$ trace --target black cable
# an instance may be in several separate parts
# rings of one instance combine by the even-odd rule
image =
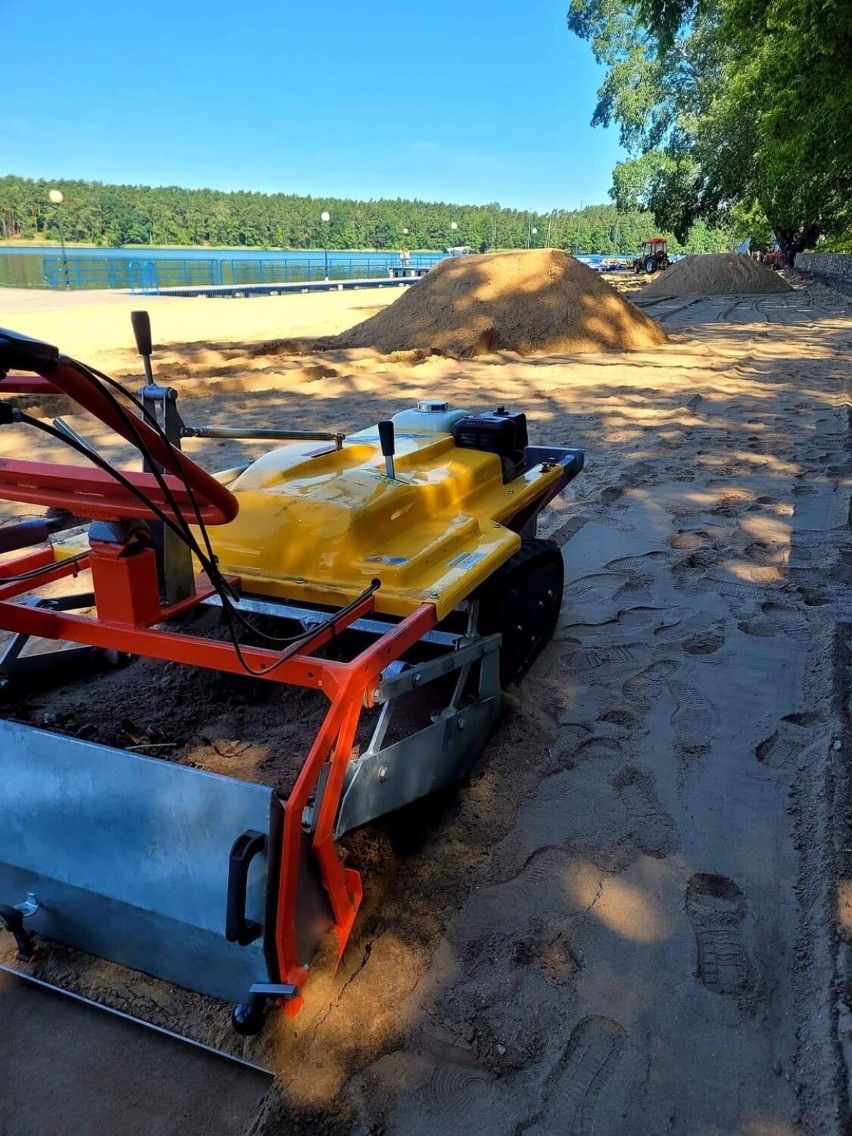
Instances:
[[[171,494],[171,503],[177,517],[183,521],[183,530],[179,527],[141,490],[126,478],[100,455],[53,427],[20,411],[19,420],[31,425],[66,444],[106,472],[143,502],[150,510],[196,553],[222,602],[228,633],[241,665],[249,674],[258,675],[266,671],[256,672],[246,660],[242,652],[233,618],[235,613],[250,631],[263,635],[249,624],[242,612],[235,612],[230,602],[230,596],[222,585],[227,585],[214,562],[208,561],[190,532],[177,503]],[[151,455],[133,423],[128,422],[142,453],[153,463]],[[298,635],[282,638],[265,637],[275,642],[290,645],[306,638],[306,632]],[[126,421],[130,417],[109,392],[105,392]],[[163,482],[161,473],[157,482]],[[79,373],[85,373],[82,367]],[[166,444],[171,445],[165,437]]]
[[[176,462],[179,479],[183,482],[207,550],[207,557],[203,554],[156,461],[137,428],[134,419],[104,385],[114,388],[136,407],[167,448],[174,448],[155,416],[151,414],[142,401],[111,377],[76,360],[68,360],[80,374],[91,381],[108,400],[127,426],[139,451],[147,461],[167,501],[171,507],[180,530],[173,524],[168,525],[198,558],[220,599],[230,637],[243,667],[251,673],[267,673],[253,671],[242,656],[234,618],[238,619],[244,628],[268,642],[278,644],[293,644],[310,637],[312,631],[290,636],[272,636],[254,626],[243,613],[233,606],[232,600],[237,600],[232,587],[219,570],[206,525],[203,520],[193,486],[180,462]],[[158,517],[169,523],[162,512],[140,490],[135,495],[143,500]],[[103,468],[133,489],[108,462]],[[376,580],[354,603],[373,593],[380,584]],[[330,619],[331,623],[352,605],[348,605]],[[64,434],[61,440],[70,441]],[[90,456],[87,450],[84,456]]]
[[[191,531],[165,482],[160,477],[158,480],[174,511],[181,516],[188,538],[185,542],[199,559],[222,602],[222,609],[230,630],[232,641],[236,637],[231,622],[235,616],[245,629],[272,644],[290,644],[304,638],[303,634],[288,636],[272,636],[253,625],[230,601],[239,602],[231,586],[219,569],[206,525],[202,517],[194,489],[188,476],[178,461],[178,476],[183,483],[188,496],[207,550],[207,564]],[[139,398],[116,380],[88,365],[72,359],[73,366],[90,381],[99,380],[118,391],[132,403],[168,448],[175,448],[157,419]],[[132,431],[138,448],[153,470],[157,471],[157,464],[135,426],[132,418],[109,391],[102,391]]]
[[[151,468],[151,472],[161,489],[175,516],[176,521],[184,532],[184,541],[203,561],[203,557],[184,516],[157,462],[151,453],[138,429],[133,415],[129,414],[110,391],[103,389],[100,380],[104,380],[136,404],[160,436],[164,444],[171,448],[172,445],[156,420],[135,396],[114,380],[97,372],[76,360],[70,361],[81,376],[89,380],[110,403],[114,410],[119,414],[131,433],[133,442]],[[181,477],[186,489],[191,493],[192,487],[181,469]]]
[[[182,540],[186,539],[185,533],[164,511],[141,490],[126,478],[107,461],[94,451],[89,449],[55,428],[20,411],[17,419],[28,424],[69,446],[106,472],[141,501],[153,514],[173,531]],[[230,637],[241,664],[250,673],[254,673],[246,662],[241,652],[233,621],[226,616]],[[209,566],[196,542],[196,551],[215,588],[216,577],[220,576],[215,566]],[[217,587],[216,589],[224,605],[229,602],[229,597]],[[178,509],[177,516],[183,517]]]
[[[88,557],[89,552],[87,551],[60,561],[55,561],[32,570],[12,576],[0,577],[0,589],[9,583],[26,582],[48,574],[56,569],[58,565],[71,563],[76,565]],[[75,571],[72,575],[76,578],[79,573]]]
[[[176,463],[180,471],[178,475],[187,492],[209,553],[204,555],[155,460],[129,414],[109,390],[104,390],[98,378],[113,386],[138,407],[166,446],[173,447],[159,423],[136,397],[114,380],[72,360],[75,370],[98,386],[127,425],[141,454],[147,459],[156,480],[174,513],[174,521],[144,492],[127,479],[104,458],[53,427],[22,412],[18,413],[18,419],[37,428],[69,446],[100,468],[135,496],[165,525],[195,553],[219,597],[233,647],[243,669],[252,676],[258,677],[268,674],[287,660],[283,659],[257,671],[245,660],[234,624],[235,616],[247,630],[270,642],[291,645],[307,640],[315,633],[312,629],[287,638],[271,636],[252,625],[232,603],[233,590],[218,568],[206,525],[202,519],[194,489],[180,463]],[[356,598],[331,616],[326,626],[331,626],[333,638],[337,633],[335,622],[376,591],[381,582],[376,580]],[[47,570],[54,566],[43,566]]]
[[[18,420],[34,427],[64,443],[105,471],[145,504],[151,511],[180,537],[183,535],[180,530],[162,510],[141,490],[110,465],[107,460],[54,427],[28,415],[23,412],[19,412]],[[259,671],[254,669],[245,658],[231,621],[226,620],[233,647],[243,669],[252,676],[259,677],[279,665],[283,660]],[[308,637],[312,633],[307,632],[302,635],[294,637],[287,642],[297,642]],[[225,597],[219,596],[226,603]],[[46,569],[53,566],[42,566]]]
[[[207,561],[203,556],[185,518],[181,512],[188,538],[186,542],[201,562],[222,603],[222,608],[232,640],[236,643],[236,632],[232,621],[236,616],[246,629],[258,634],[268,642],[279,644],[290,644],[300,636],[271,636],[254,627],[232,604],[239,601],[233,588],[220,571],[206,525],[203,519],[193,486],[181,463],[177,462],[178,476],[184,485],[207,551]],[[165,446],[175,448],[156,418],[138,397],[109,376],[97,370],[75,361],[75,365],[90,378],[96,378],[116,389],[137,407],[142,417],[159,436]],[[152,467],[156,468],[157,464],[122,407],[111,396],[109,391],[103,391],[128,423],[137,440],[137,445]]]
[[[180,528],[151,498],[111,465],[108,461],[86,446],[82,445],[52,426],[23,412],[19,412],[18,420],[30,425],[69,446],[108,474],[138,499],[160,520],[179,536],[183,536]]]
[[[331,628],[331,639],[337,636],[336,622],[347,615],[380,587],[380,581],[374,580],[362,593],[332,615],[322,629]],[[289,655],[284,657],[264,668],[257,670],[253,669],[244,659],[238,645],[234,643],[242,666],[254,677],[264,677],[288,661]],[[315,629],[307,631],[293,640],[294,644],[311,638],[317,633]]]

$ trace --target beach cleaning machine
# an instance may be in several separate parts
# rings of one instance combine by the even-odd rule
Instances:
[[[21,969],[55,940],[236,1005],[231,1019],[242,1034],[256,1032],[271,1004],[297,1013],[313,956],[327,935],[342,954],[363,896],[360,874],[344,862],[343,834],[465,777],[495,724],[502,685],[520,679],[554,631],[561,601],[564,565],[556,545],[535,538],[537,515],[583,467],[580,450],[528,444],[525,415],[504,409],[476,414],[432,400],[351,435],[281,429],[193,428],[182,422],[174,389],[154,384],[148,314],[132,316],[147,381],[138,395],[42,342],[0,329],[0,455],[3,425],[22,424],[76,451],[73,465],[0,456],[0,499],[39,506],[46,514],[0,525],[0,877],[0,924],[15,937]],[[107,653],[169,661],[322,692],[328,708],[292,787],[251,783],[16,721],[16,693],[49,663],[74,678]],[[142,469],[119,469],[68,423],[29,412],[42,396],[69,400],[138,451]],[[213,476],[181,451],[182,437],[267,439],[275,445],[258,460]],[[432,689],[448,693],[410,734],[390,729],[399,699]],[[218,609],[220,637],[193,634],[191,614],[202,605]],[[364,713],[376,716],[367,745],[354,745]]]

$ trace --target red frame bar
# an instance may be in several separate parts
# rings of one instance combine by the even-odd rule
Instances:
[[[78,515],[93,519],[114,520],[119,517],[157,519],[156,514],[104,470],[9,458],[0,460],[0,499],[10,500],[47,507],[52,506],[67,508]],[[175,512],[152,473],[122,471],[125,478],[142,491],[170,518],[175,518]],[[196,523],[193,506],[184,482],[173,475],[165,475],[164,479],[178,505],[180,515]],[[202,518],[210,511],[210,506],[203,506],[197,497]],[[222,523],[216,520],[209,521],[205,519],[205,523]]]
[[[242,675],[246,673],[232,643],[123,623],[103,621],[97,618],[10,602],[12,597],[33,590],[34,582],[21,581],[0,586],[0,628],[17,633],[142,655],[148,657]],[[327,643],[336,634],[330,623],[318,629],[311,637],[280,652],[264,648],[241,646],[241,654],[257,677],[281,683],[320,689],[330,688],[330,698],[342,683],[342,671],[349,664],[310,658],[311,653]],[[160,610],[155,621],[166,621],[213,594],[214,590],[204,576],[198,579],[196,594],[179,603]],[[368,596],[344,617],[335,621],[336,631],[342,631],[353,622],[374,612],[374,597]],[[40,577],[39,584],[73,575],[82,566],[70,560],[56,563],[55,570]],[[2,566],[24,571],[40,565],[35,562],[37,553]],[[22,567],[25,560],[30,562],[28,568]]]
[[[12,559],[0,560],[0,581],[6,577],[28,572],[47,565],[55,561],[53,550],[49,547],[42,547]],[[29,589],[30,584],[15,591],[8,593],[13,595]]]
[[[296,902],[304,810],[317,785],[322,767],[329,761],[330,767],[315,824],[313,847],[332,909],[338,957],[344,952],[363,895],[359,872],[346,868],[333,840],[333,831],[362,708],[372,705],[372,691],[386,665],[396,660],[438,622],[435,605],[423,605],[349,663],[337,664],[340,683],[305,763],[285,805],[276,930],[276,947],[281,981],[303,987],[307,977],[306,961],[298,957],[296,929]],[[302,997],[284,1003],[285,1012],[291,1017],[300,1011]]]
[[[132,493],[102,471],[48,463],[0,459],[0,498],[69,509],[79,515],[107,519],[154,516]],[[143,419],[133,416],[133,425],[153,458],[175,477],[166,480],[179,502],[187,507],[179,512],[192,522],[196,519],[185,489],[181,489],[184,477],[195,492],[202,520],[207,524],[222,524],[234,519],[238,510],[237,500],[229,490],[179,450],[166,443]],[[104,392],[70,362],[64,362],[47,376],[9,375],[0,379],[0,393],[65,394],[133,445],[138,445],[132,430]],[[144,491],[173,520],[176,515],[151,474],[124,472],[126,479]],[[107,501],[105,492],[107,485],[111,490]]]

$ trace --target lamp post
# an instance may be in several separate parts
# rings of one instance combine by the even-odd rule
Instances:
[[[455,247],[454,243],[455,235],[459,227],[457,221],[452,221],[450,225],[451,231],[451,256],[455,255],[454,251]]]
[[[63,220],[61,206],[64,200],[64,195],[59,189],[51,189],[49,192],[49,199],[57,208],[57,215],[62,255],[63,272],[66,290],[70,289],[70,285],[67,260]]]
[[[329,279],[328,246],[328,241],[330,214],[327,210],[321,213],[321,220],[323,223],[324,245],[324,277],[327,282]]]
[[[532,227],[530,233],[531,231],[531,238],[535,238],[538,231],[536,227]],[[533,246],[535,245],[535,241],[531,239],[531,245]]]

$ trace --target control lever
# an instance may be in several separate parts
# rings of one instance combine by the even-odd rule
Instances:
[[[142,357],[146,382],[140,391],[145,416],[158,424],[170,446],[180,451],[183,423],[176,405],[177,393],[173,388],[157,386],[154,381],[151,359],[152,353],[151,323],[148,311],[132,311],[131,320],[138,353]],[[169,605],[178,603],[194,593],[194,574],[191,553],[187,545],[174,531],[166,529],[161,522],[155,522],[151,527],[162,600]],[[143,471],[165,473],[165,465],[155,462],[147,453],[143,458]]]
[[[378,423],[378,429],[382,455],[385,457],[386,469],[386,474],[389,479],[395,480],[394,453],[395,455],[395,430],[393,421],[389,420],[385,420]]]
[[[152,337],[149,313],[145,311],[132,311],[131,320],[138,353],[142,357],[147,385],[153,385],[153,375],[151,362],[152,350]]]

